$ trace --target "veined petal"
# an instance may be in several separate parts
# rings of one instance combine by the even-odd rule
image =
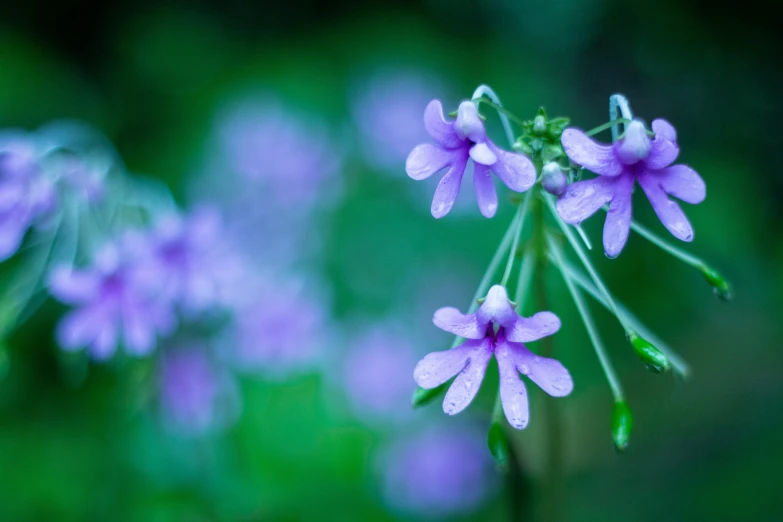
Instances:
[[[495,215],[497,209],[498,203],[497,195],[494,183],[491,177],[489,167],[474,161],[474,171],[473,176],[474,188],[476,195],[478,205],[481,213],[484,217],[491,218]]]
[[[612,145],[603,145],[593,140],[580,130],[573,128],[568,128],[562,133],[561,142],[568,157],[575,163],[597,174],[604,176],[616,176],[622,173],[624,167],[614,154]]]
[[[467,161],[468,155],[464,154],[457,156],[449,168],[440,181],[436,190],[431,207],[431,213],[436,219],[445,216],[451,209],[458,195]]]
[[[573,389],[573,381],[567,369],[557,360],[538,356],[532,353],[522,343],[509,343],[509,349],[513,352],[517,370],[527,376],[543,390],[551,396],[556,397],[567,396]]]
[[[477,320],[476,314],[463,314],[455,308],[451,307],[445,307],[436,311],[433,317],[433,322],[438,328],[458,336],[470,339],[480,339],[485,336],[486,324],[480,325]]]
[[[492,355],[491,338],[485,338],[470,353],[468,363],[454,381],[444,397],[443,406],[444,412],[449,415],[454,415],[465,409],[476,396],[484,377],[488,363]]]
[[[568,185],[565,192],[557,201],[556,207],[559,215],[566,222],[572,224],[578,224],[592,215],[606,203],[610,201],[614,195],[614,178],[597,177],[593,179],[581,181]]]
[[[473,350],[484,341],[483,340],[471,340],[467,341],[461,345],[446,351],[432,352],[419,361],[414,370],[414,379],[419,386],[426,389],[432,389],[446,382],[466,367],[469,358]]]
[[[438,99],[430,101],[425,110],[424,117],[424,126],[428,133],[442,146],[446,148],[456,148],[462,145],[464,142],[457,134],[454,130],[454,122],[446,120],[441,102]]]
[[[679,153],[679,148],[676,142],[676,132],[673,126],[665,120],[661,119],[655,119],[652,124],[652,128],[656,135],[655,139],[652,141],[651,152],[645,163],[648,168],[654,170],[665,168],[675,161]]]
[[[496,342],[495,353],[498,364],[500,384],[500,396],[504,412],[510,425],[517,429],[523,429],[527,426],[529,419],[529,407],[526,388],[519,375],[516,363],[516,358],[511,349],[508,342],[501,335]]]
[[[630,225],[632,214],[632,192],[634,181],[633,175],[625,175],[617,178],[614,189],[614,193],[604,225],[603,234],[603,244],[606,255],[611,258],[617,257],[624,247],[627,241],[630,229]]]
[[[453,163],[455,159],[454,151],[442,148],[436,145],[429,143],[417,145],[410,153],[406,161],[406,172],[413,180],[423,180]]]
[[[501,180],[510,189],[516,192],[523,192],[529,189],[535,183],[536,177],[535,168],[530,160],[525,156],[520,154],[508,152],[501,149],[494,145],[491,141],[487,140],[487,145],[497,157],[497,161],[491,165],[491,169]]]
[[[689,242],[693,240],[693,230],[690,223],[682,210],[677,203],[669,199],[664,191],[652,176],[648,175],[643,175],[638,177],[638,181],[648,198],[654,210],[664,226],[676,237],[681,240]]]
[[[702,203],[706,196],[706,184],[696,171],[685,165],[675,165],[656,172],[647,172],[644,176],[657,181],[660,187],[667,193],[687,203],[694,204]]]
[[[531,342],[555,334],[560,328],[561,324],[560,320],[554,313],[547,311],[537,313],[530,318],[518,317],[512,327],[506,327],[505,334],[509,341],[518,342]]]

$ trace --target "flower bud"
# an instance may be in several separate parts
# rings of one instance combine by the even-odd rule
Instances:
[[[485,130],[476,106],[472,101],[463,101],[459,106],[456,120],[454,123],[454,129],[459,137],[463,139],[466,138],[473,142],[481,142],[485,137]]]
[[[629,338],[635,351],[639,357],[645,364],[647,369],[655,373],[661,373],[670,370],[670,364],[667,358],[653,345],[648,341],[640,337],[635,333],[630,333]]]
[[[566,175],[556,162],[550,162],[545,165],[542,170],[542,178],[541,182],[544,189],[548,192],[557,196],[562,195],[566,189],[568,180]]]
[[[546,119],[544,115],[540,114],[535,117],[533,124],[533,133],[538,136],[542,136],[546,133],[547,129]]]
[[[643,123],[639,120],[634,120],[625,127],[624,137],[615,144],[615,151],[619,159],[625,164],[631,165],[649,156],[652,145],[649,137]]]
[[[563,132],[570,122],[570,118],[559,117],[549,120],[548,125],[548,134],[550,138],[559,142],[561,136]]]
[[[450,383],[448,382],[431,389],[427,389],[419,387],[413,392],[412,403],[413,408],[417,408],[428,404],[437,398],[446,391]]]
[[[488,445],[491,453],[500,468],[504,470],[508,469],[509,457],[510,451],[508,438],[506,432],[503,427],[499,422],[493,422],[490,427],[488,434]]]
[[[727,280],[717,271],[707,266],[703,266],[701,270],[707,281],[712,287],[714,292],[719,299],[726,301],[728,301],[732,299],[731,287]]]
[[[627,449],[633,424],[633,419],[630,409],[624,401],[620,400],[615,402],[612,414],[611,428],[613,441],[616,451],[622,452]]]

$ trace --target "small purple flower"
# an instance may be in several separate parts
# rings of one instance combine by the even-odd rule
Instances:
[[[539,312],[530,318],[518,317],[509,301],[505,287],[496,284],[490,290],[484,302],[475,313],[464,315],[454,308],[441,308],[434,313],[433,321],[439,328],[467,339],[464,343],[450,350],[430,353],[419,362],[414,371],[414,378],[419,386],[428,389],[435,388],[457,375],[445,396],[443,403],[444,412],[451,415],[461,412],[473,399],[477,393],[492,355],[497,359],[500,375],[500,392],[505,414],[510,424],[517,429],[526,428],[529,416],[526,387],[519,377],[520,373],[527,376],[547,393],[554,397],[567,396],[573,388],[573,382],[570,375],[560,362],[533,354],[522,343],[531,342],[556,333],[560,327],[560,319],[552,312]],[[494,328],[496,323],[498,327],[497,334]]]
[[[53,185],[49,179],[44,176],[39,165],[34,142],[21,134],[13,133],[0,135],[0,261],[4,261],[17,252],[28,229],[33,225],[38,223],[52,211],[56,203],[56,196]]]
[[[557,203],[557,211],[566,223],[577,224],[593,214],[605,204],[610,204],[604,227],[603,242],[606,256],[617,257],[625,246],[629,233],[632,211],[631,197],[634,181],[638,181],[663,225],[677,238],[684,241],[693,241],[693,231],[691,225],[679,205],[667,197],[673,196],[687,203],[698,204],[706,198],[706,186],[701,177],[690,167],[683,165],[670,166],[679,154],[675,128],[665,120],[657,119],[651,124],[656,138],[651,141],[642,122],[636,119],[627,126],[624,137],[611,145],[603,145],[594,141],[581,131],[573,128],[565,129],[561,140],[566,153],[572,161],[599,175],[599,177],[570,184]]]
[[[405,514],[439,518],[469,513],[479,508],[496,489],[498,482],[493,463],[486,448],[485,438],[481,434],[468,429],[451,429],[434,428],[396,441],[382,453],[378,463],[385,500],[394,510]]]
[[[457,197],[468,160],[472,157],[474,164],[474,187],[480,212],[487,218],[493,217],[497,209],[497,195],[490,171],[494,172],[512,191],[524,192],[534,184],[536,178],[535,167],[526,156],[501,150],[489,140],[475,104],[466,100],[459,105],[456,121],[446,121],[440,100],[432,100],[425,109],[424,122],[427,132],[437,141],[437,145],[428,143],[416,146],[409,155],[406,164],[406,172],[413,180],[422,180],[447,167],[447,170],[436,189],[431,208],[432,217],[440,218],[449,213]]]
[[[156,337],[170,332],[174,326],[174,319],[168,307],[154,299],[153,291],[137,273],[134,266],[128,263],[129,256],[115,244],[109,244],[98,252],[91,267],[83,270],[73,270],[64,267],[55,269],[50,278],[50,292],[62,302],[78,308],[65,316],[59,324],[56,333],[58,342],[65,350],[74,350],[85,347],[96,360],[105,360],[113,355],[121,338],[127,351],[133,355],[141,356],[150,353],[156,345]]]

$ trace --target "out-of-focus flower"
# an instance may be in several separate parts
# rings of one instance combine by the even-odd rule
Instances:
[[[494,491],[498,483],[493,464],[483,436],[473,431],[456,429],[433,428],[418,434],[400,439],[382,453],[379,462],[383,495],[386,501],[394,510],[407,514],[428,517],[446,517],[458,514],[467,514],[477,509]]]
[[[497,209],[497,193],[489,171],[493,172],[512,190],[523,193],[534,184],[536,178],[535,167],[526,156],[501,150],[489,140],[475,104],[468,100],[460,104],[455,122],[446,120],[440,100],[432,100],[425,109],[424,121],[427,132],[437,141],[437,145],[427,143],[416,146],[406,160],[406,171],[413,180],[423,180],[443,169],[447,169],[436,190],[431,209],[432,216],[439,219],[449,213],[457,197],[468,160],[473,158],[474,166],[473,180],[479,209],[484,217],[493,217]]]
[[[370,166],[395,172],[404,162],[410,151],[416,144],[426,140],[428,136],[421,124],[421,112],[431,99],[431,93],[440,90],[440,84],[429,77],[409,71],[385,71],[375,75],[357,88],[352,99],[352,114],[365,157]]]
[[[484,302],[475,313],[464,315],[454,308],[441,308],[434,314],[433,321],[439,328],[467,339],[464,343],[450,350],[430,353],[417,364],[414,373],[414,378],[419,386],[426,389],[435,388],[457,375],[445,396],[443,403],[443,411],[451,416],[460,412],[475,398],[483,380],[489,361],[494,353],[498,363],[500,375],[500,392],[505,414],[510,424],[517,429],[523,429],[528,424],[529,416],[526,388],[520,378],[519,373],[527,376],[549,394],[556,397],[568,395],[573,388],[573,382],[568,372],[559,361],[538,356],[529,351],[522,343],[531,342],[556,333],[560,327],[560,320],[552,312],[540,312],[529,318],[518,316],[509,301],[505,288],[496,284],[490,290]],[[495,322],[499,329],[495,333]]]
[[[416,361],[415,351],[412,345],[401,336],[399,329],[386,325],[362,331],[352,339],[350,349],[347,355],[343,373],[343,382],[354,410],[364,418],[400,420],[411,416],[410,397],[412,383],[410,369]]]
[[[240,411],[239,393],[229,372],[219,366],[204,349],[198,346],[186,346],[165,351],[160,358],[158,377],[160,403],[164,421],[176,432],[191,435],[199,435],[225,427],[235,421]]]
[[[109,243],[98,252],[89,268],[78,270],[63,267],[57,268],[52,272],[49,283],[50,291],[59,301],[77,308],[62,319],[57,328],[57,340],[64,349],[73,350],[86,347],[93,358],[102,361],[112,356],[121,340],[129,354],[140,356],[148,354],[154,349],[159,335],[165,335],[173,329],[175,321],[167,303],[156,299],[155,290],[148,285],[129,261],[130,257],[117,243]]]
[[[632,121],[625,130],[625,136],[611,145],[602,145],[589,138],[584,132],[571,128],[564,130],[561,140],[566,153],[573,162],[595,172],[600,177],[571,184],[557,202],[557,211],[566,223],[577,224],[592,215],[605,204],[610,204],[604,227],[603,244],[607,257],[617,257],[624,247],[629,234],[632,211],[631,199],[634,181],[638,181],[662,223],[674,236],[683,241],[693,241],[693,230],[681,207],[666,195],[671,195],[687,203],[698,204],[706,198],[706,186],[701,177],[692,169],[684,165],[672,165],[679,153],[675,129],[665,120],[657,119],[651,124],[656,138],[650,141],[643,123],[638,120]]]
[[[0,262],[10,257],[18,250],[28,229],[42,220],[53,210],[56,204],[56,195],[51,181],[43,175],[38,163],[35,143],[23,134],[12,132],[0,134]]]

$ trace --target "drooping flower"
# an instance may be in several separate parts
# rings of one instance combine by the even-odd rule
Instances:
[[[68,351],[86,347],[92,357],[99,361],[112,357],[121,341],[130,354],[140,356],[150,353],[155,347],[158,336],[168,334],[174,328],[174,319],[167,303],[156,300],[155,289],[150,287],[147,280],[139,275],[126,252],[122,251],[118,244],[110,243],[99,250],[89,268],[78,270],[63,267],[57,268],[52,272],[49,283],[50,291],[54,297],[66,304],[77,307],[63,318],[58,325],[56,334],[59,345]]]
[[[490,359],[494,355],[498,363],[500,374],[500,393],[504,411],[510,424],[517,429],[522,429],[527,425],[529,416],[526,387],[519,377],[520,373],[527,376],[547,393],[556,397],[568,395],[574,386],[571,376],[559,361],[538,356],[529,351],[523,343],[531,342],[556,333],[560,327],[560,319],[552,312],[539,312],[529,318],[520,317],[514,310],[503,286],[495,285],[490,290],[485,300],[475,313],[464,315],[454,308],[441,308],[434,314],[433,321],[439,328],[467,339],[464,343],[450,350],[430,353],[419,362],[414,371],[414,378],[419,386],[428,389],[434,388],[457,376],[447,392],[443,402],[444,413],[452,415],[462,412],[477,394]]]
[[[475,104],[470,101],[464,101],[459,106],[456,121],[446,120],[440,100],[432,100],[425,109],[424,122],[427,132],[436,140],[437,144],[426,143],[416,146],[411,152],[406,162],[406,172],[413,180],[422,180],[443,169],[447,169],[436,190],[431,207],[432,216],[439,219],[449,213],[457,197],[468,160],[473,158],[474,166],[473,182],[479,208],[484,217],[493,217],[497,209],[497,195],[490,171],[495,173],[512,191],[524,192],[534,184],[536,176],[534,165],[527,157],[502,150],[489,140]]]
[[[706,198],[706,184],[695,171],[686,165],[672,165],[679,153],[674,127],[665,120],[657,119],[651,124],[656,138],[650,141],[643,123],[637,119],[628,124],[623,138],[611,145],[599,144],[579,130],[571,128],[564,130],[561,140],[566,153],[572,161],[599,175],[599,177],[570,184],[557,203],[557,211],[566,223],[577,224],[592,215],[605,204],[609,204],[603,235],[603,244],[607,256],[614,257],[620,254],[628,238],[632,213],[631,199],[634,182],[638,181],[663,225],[677,238],[684,241],[693,241],[693,230],[681,207],[667,196],[673,196],[687,203],[698,204]]]
[[[23,134],[12,132],[0,134],[0,262],[8,259],[18,250],[28,229],[39,222],[52,211],[56,203],[56,196],[52,182],[43,174],[38,162],[35,143]]]
[[[377,467],[381,475],[380,481],[384,498],[392,509],[403,514],[437,518],[468,514],[478,508],[492,495],[498,485],[498,479],[483,435],[468,428],[456,429],[452,426],[448,429],[432,427],[420,433],[406,436],[396,441],[379,455]]]

